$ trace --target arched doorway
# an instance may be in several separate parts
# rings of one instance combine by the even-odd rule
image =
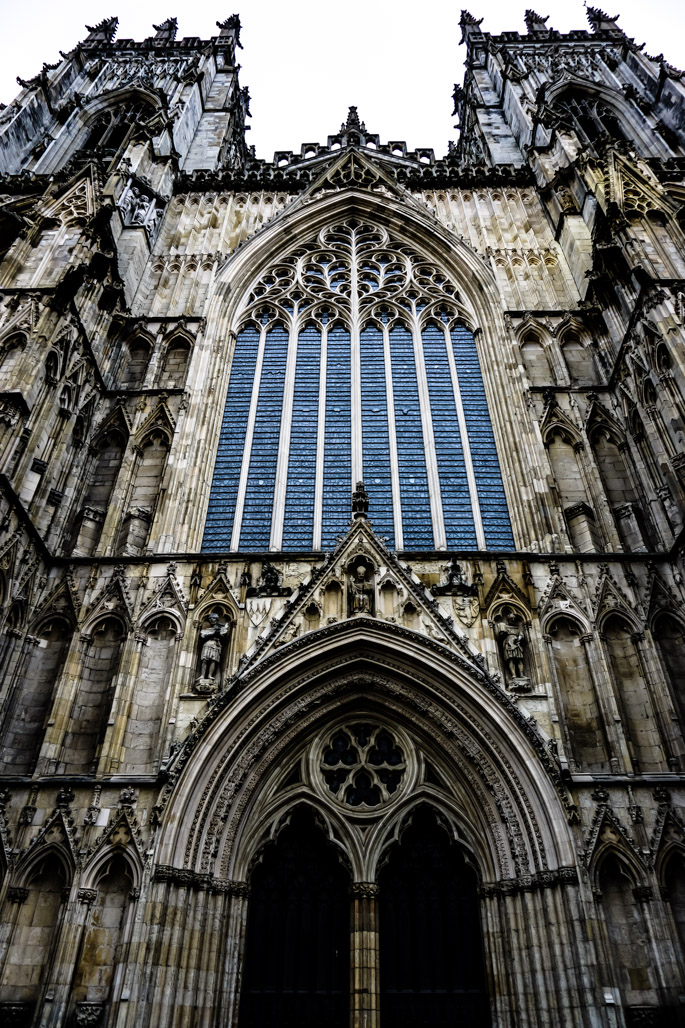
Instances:
[[[476,877],[474,872],[429,808],[423,806],[416,813],[379,874],[379,896],[381,1024],[390,1028],[435,1028],[463,1026],[486,1028],[490,1023]]]
[[[298,807],[272,847],[268,847],[252,874],[247,923],[246,946],[239,1024],[243,1028],[349,1028],[350,922],[349,876],[307,809]]]

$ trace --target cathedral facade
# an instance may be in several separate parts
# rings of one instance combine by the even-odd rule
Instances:
[[[685,1025],[685,74],[625,36],[616,19],[588,6],[589,28],[562,34],[528,10],[525,33],[490,34],[465,10],[466,75],[453,94],[460,130],[445,157],[370,133],[354,107],[329,139],[261,161],[245,143],[250,93],[238,83],[239,17],[219,22],[213,39],[179,38],[172,18],[143,41],[116,38],[116,18],[100,23],[0,111],[0,1022],[4,1026],[134,1028],[438,1028],[662,1028]]]

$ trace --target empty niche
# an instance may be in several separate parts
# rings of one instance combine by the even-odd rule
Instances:
[[[553,381],[551,370],[545,350],[536,334],[529,332],[523,336],[520,346],[521,354],[530,384],[534,386],[549,386]]]
[[[97,439],[95,460],[90,472],[84,502],[78,517],[74,532],[73,551],[75,555],[88,556],[93,553],[99,542],[112,493],[122,464],[126,443],[126,439],[122,430],[117,427],[112,427]]]
[[[129,508],[122,522],[117,542],[118,551],[127,555],[133,555],[141,553],[149,538],[161,483],[169,450],[169,439],[163,430],[157,429],[148,436],[140,449],[132,488]]]
[[[588,664],[586,648],[581,639],[584,630],[574,619],[564,617],[554,619],[548,630],[551,643],[559,689],[574,763],[582,770],[609,771],[610,767],[604,728],[593,681]]]
[[[46,620],[29,635],[26,644],[29,648],[21,665],[2,735],[3,760],[0,765],[4,771],[20,774],[32,773],[39,753],[44,731],[45,721],[50,709],[56,682],[63,667],[71,636],[71,626],[65,618],[57,616]]]
[[[142,336],[136,336],[125,344],[125,353],[120,378],[120,385],[124,388],[134,388],[142,386],[150,359],[152,348],[151,343]]]
[[[635,900],[633,891],[636,884],[622,860],[613,853],[606,857],[601,866],[598,877],[608,942],[609,954],[615,984],[621,991],[622,997],[627,1006],[653,1003],[655,998],[652,977],[653,961],[650,954],[647,932],[639,903]]]
[[[671,853],[666,864],[664,880],[667,895],[677,934],[683,954],[685,954],[685,858],[681,849]]]
[[[103,1004],[108,1001],[121,946],[133,883],[127,861],[120,855],[115,855],[106,865],[96,884],[96,898],[89,908],[88,921],[85,927],[79,963],[75,974],[72,998],[77,1010],[80,1003]],[[77,1014],[74,1024],[89,1023],[79,1020]]]
[[[633,640],[634,630],[624,618],[617,614],[612,614],[604,623],[602,629],[614,678],[617,702],[623,715],[622,719],[635,769],[640,772],[663,770],[663,753],[657,724],[649,695],[649,690],[643,673],[641,660]]]
[[[30,1007],[36,1003],[41,993],[41,988],[49,972],[63,892],[68,883],[64,867],[58,856],[50,849],[33,870],[27,883],[27,899],[18,906],[16,922],[7,953],[0,985],[0,1001],[26,1004]],[[32,1023],[29,1014],[26,1023]]]
[[[668,613],[662,613],[655,622],[652,633],[670,681],[673,696],[681,721],[681,731],[685,731],[685,629],[683,623]]]
[[[184,335],[177,335],[172,338],[167,345],[162,365],[160,377],[160,385],[164,388],[182,388],[185,384],[191,349],[190,341]]]
[[[398,590],[392,581],[385,581],[380,589],[380,603],[382,615],[387,618],[394,616],[398,605]]]
[[[597,385],[597,377],[593,357],[589,348],[585,346],[576,332],[567,332],[560,343],[561,351],[568,373],[571,384],[579,386]]]
[[[337,621],[342,618],[343,606],[343,591],[341,585],[336,581],[330,581],[325,589],[324,596],[324,614],[327,621]]]
[[[63,762],[65,773],[82,774],[94,773],[105,733],[113,698],[115,682],[125,636],[124,626],[117,617],[106,617],[97,623],[90,638],[86,640],[82,664],[82,672],[73,705],[68,729],[65,737]]]
[[[139,669],[123,742],[124,753],[121,771],[130,774],[148,774],[153,772],[160,742],[162,719],[174,664],[178,631],[174,619],[162,614],[148,622],[143,631],[144,640],[140,656]]]

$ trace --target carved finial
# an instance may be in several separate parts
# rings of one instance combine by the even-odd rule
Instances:
[[[352,511],[354,519],[366,519],[369,507],[369,497],[368,493],[365,489],[363,481],[358,481],[356,487],[352,494]]]
[[[155,39],[157,40],[167,42],[173,41],[176,37],[178,29],[178,23],[176,17],[169,18],[159,25],[152,24],[156,32]]]
[[[220,35],[233,35],[236,46],[242,49],[242,45],[240,41],[241,24],[239,15],[234,14],[223,21],[217,21],[216,24],[220,31]]]
[[[111,17],[103,20],[95,26],[85,26],[89,34],[85,42],[112,42],[117,30],[119,21],[117,17]]]
[[[609,31],[614,31],[622,34],[616,23],[620,15],[610,16],[600,9],[586,4],[586,12],[589,23],[594,33]]]
[[[460,43],[466,42],[471,34],[480,34],[480,28],[483,18],[479,19],[475,19],[467,10],[462,9],[459,24],[462,31],[462,36]]]
[[[528,33],[530,34],[534,34],[538,32],[547,32],[546,23],[548,20],[549,16],[543,18],[531,9],[527,9],[525,13],[525,21]]]
[[[358,110],[356,106],[350,106],[348,113],[347,120],[344,126],[347,130],[352,129],[360,130],[361,126],[358,114]]]

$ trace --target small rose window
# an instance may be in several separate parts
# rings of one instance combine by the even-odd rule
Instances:
[[[356,723],[336,729],[325,744],[321,755],[320,770],[327,787],[339,801],[350,807],[361,808],[376,807],[390,800],[401,784],[405,775],[406,767],[405,755],[393,733],[385,727],[366,723]]]

